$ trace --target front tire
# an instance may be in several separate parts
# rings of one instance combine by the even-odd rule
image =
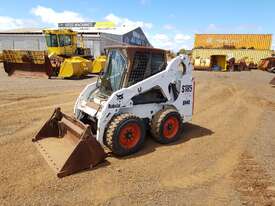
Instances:
[[[151,124],[151,133],[154,139],[158,142],[162,144],[168,144],[176,141],[180,138],[182,130],[182,120],[180,115],[176,110],[172,108],[167,108],[169,109],[164,109],[156,113],[153,118]]]
[[[105,145],[115,154],[119,156],[123,156],[132,154],[140,150],[144,144],[145,138],[145,126],[142,120],[138,117],[129,113],[125,113],[114,117],[111,121],[105,133]]]

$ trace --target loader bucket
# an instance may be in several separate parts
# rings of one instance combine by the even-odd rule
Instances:
[[[75,77],[79,77],[87,75],[89,70],[92,66],[92,61],[85,59],[81,57],[76,56],[74,57],[66,58],[62,64],[61,65],[60,71],[58,77],[65,78]]]
[[[84,124],[76,119],[69,116],[61,112],[60,108],[56,108],[53,114],[50,118],[44,125],[32,141],[35,143],[38,149],[41,153],[47,162],[60,178],[77,172],[86,169],[96,166],[99,163],[104,161],[107,155],[102,147],[99,142],[95,139],[90,130],[90,126]]]
[[[9,76],[16,75],[14,76],[35,77],[46,77],[48,78],[51,74],[52,70],[50,61],[45,51],[37,51],[17,50],[3,50],[2,58],[5,71]]]
[[[95,59],[92,64],[92,68],[89,71],[89,72],[94,74],[98,74],[104,69],[106,61],[106,56],[99,56],[96,58]]]

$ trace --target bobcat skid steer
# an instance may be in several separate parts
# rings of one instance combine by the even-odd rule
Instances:
[[[193,111],[194,95],[195,83],[192,77],[192,71],[193,67],[187,56],[178,56],[167,63],[165,51],[153,48],[133,46],[118,46],[107,49],[108,55],[104,73],[99,76],[97,82],[87,85],[85,89],[80,94],[75,104],[74,111],[75,117],[71,117],[61,112],[60,108],[57,108],[53,114],[38,133],[33,140],[47,161],[57,173],[58,177],[63,177],[84,169],[90,168],[105,160],[107,156],[105,151],[108,147],[114,155],[121,156],[128,155],[137,152],[143,147],[147,131],[151,132],[153,138],[159,143],[166,144],[176,141],[182,136],[182,123],[186,122],[191,120]]]

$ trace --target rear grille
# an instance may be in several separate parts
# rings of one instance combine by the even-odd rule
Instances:
[[[129,77],[129,86],[134,84],[144,79],[145,77],[146,70],[149,60],[149,53],[145,53],[137,52],[136,51],[133,64],[133,68]]]

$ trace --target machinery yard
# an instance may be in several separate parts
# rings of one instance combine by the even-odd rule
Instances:
[[[77,80],[69,80],[8,77],[0,65],[0,115],[0,199],[1,205],[175,205],[275,205],[275,135],[274,131],[275,111],[275,87],[268,83],[273,79],[274,74],[257,70],[242,72],[219,73],[194,71],[193,74],[196,80],[195,109],[192,122],[185,124],[181,140],[169,145],[160,145],[147,136],[145,146],[138,153],[121,158],[113,157],[108,157],[106,161],[94,169],[88,170],[60,179],[59,180],[36,149],[31,140],[56,107],[61,107],[64,112],[72,115],[75,101],[82,89],[89,83],[97,79],[89,78]]]

